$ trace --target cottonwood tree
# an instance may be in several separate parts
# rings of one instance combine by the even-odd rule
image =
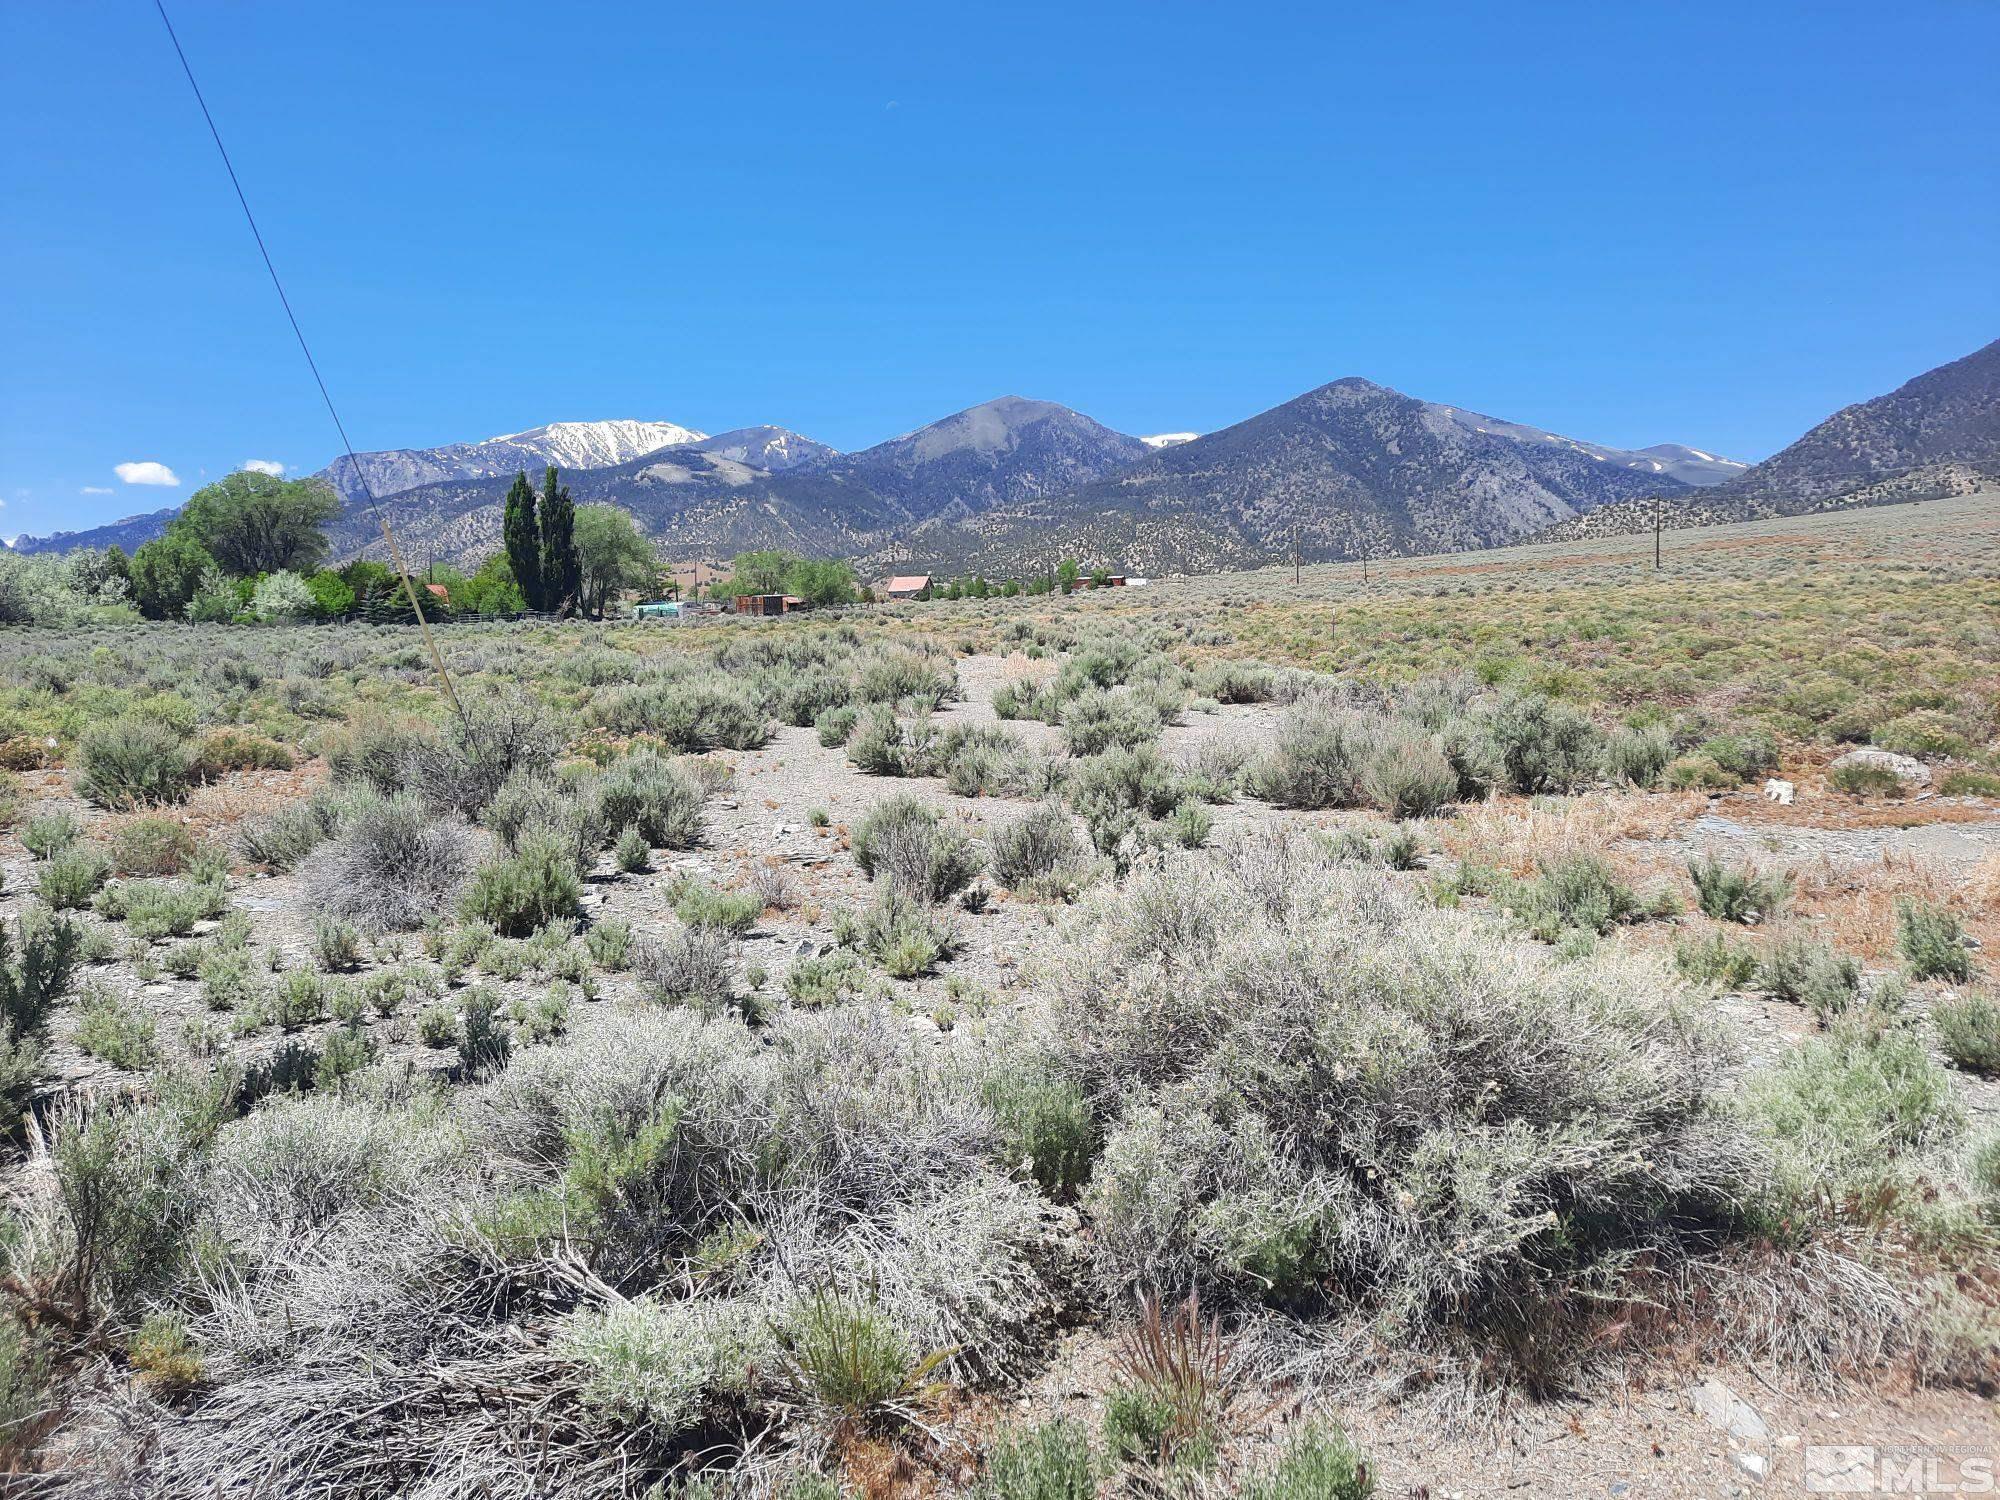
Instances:
[[[167,534],[138,546],[130,562],[132,597],[141,614],[150,619],[180,619],[206,573],[217,568],[217,560],[192,536],[171,528]]]
[[[611,597],[626,588],[645,588],[655,576],[658,561],[651,543],[639,532],[628,512],[613,504],[589,504],[575,509],[574,539],[581,580],[579,604],[583,612],[594,618],[601,618]]]
[[[853,570],[846,561],[806,558],[791,552],[773,549],[741,553],[733,560],[733,577],[714,591],[720,596],[751,594],[789,594],[816,605],[851,603],[856,596]]]
[[[732,576],[726,591],[732,595],[781,593],[785,591],[788,573],[799,558],[794,554],[778,550],[758,550],[739,554],[733,559]]]
[[[322,527],[340,512],[340,500],[331,488],[318,479],[287,480],[253,471],[237,472],[194,493],[169,529],[203,547],[224,571],[241,577],[279,571],[312,572],[325,558],[329,545]]]
[[[802,599],[809,604],[820,606],[853,603],[856,597],[855,577],[851,565],[844,560],[796,559],[787,573],[785,591]]]

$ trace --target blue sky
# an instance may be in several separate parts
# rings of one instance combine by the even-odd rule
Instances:
[[[1826,415],[2000,335],[2000,6],[1981,0],[1798,4],[820,5],[178,3],[171,10],[357,445],[372,449],[478,438],[558,419],[646,416],[713,430],[769,420],[854,448],[1003,392],[1058,399],[1126,431],[1214,429],[1343,374],[1621,446],[1671,440],[1756,459]],[[141,0],[6,0],[0,37],[0,532],[46,532],[160,507],[251,458],[311,471],[336,447],[153,9]],[[118,464],[166,466],[179,487],[123,482]]]

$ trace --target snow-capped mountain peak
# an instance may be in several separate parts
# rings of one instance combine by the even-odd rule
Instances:
[[[472,443],[457,443],[434,448],[389,450],[359,454],[360,473],[344,454],[321,473],[349,503],[364,498],[370,490],[377,499],[423,485],[444,481],[492,478],[524,470],[536,474],[550,463],[565,471],[604,468],[627,462],[661,448],[703,440],[705,433],[672,422],[620,419],[613,420],[557,422]]]
[[[470,446],[477,448],[504,447],[532,450],[560,468],[577,469],[606,467],[627,461],[664,447],[700,441],[708,434],[670,422],[623,419],[597,421],[561,421],[516,433],[504,434]]]

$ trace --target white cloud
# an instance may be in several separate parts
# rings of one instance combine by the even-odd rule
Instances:
[[[114,472],[123,483],[130,485],[141,485],[177,487],[181,482],[169,467],[156,461],[124,462],[114,466]]]
[[[280,462],[264,459],[246,459],[242,465],[243,470],[280,478],[285,471],[286,466]]]
[[[102,495],[108,495],[114,492],[109,487],[95,486],[83,486],[80,490],[80,494],[93,496]]]

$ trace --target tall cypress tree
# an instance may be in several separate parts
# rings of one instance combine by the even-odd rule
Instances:
[[[521,470],[506,496],[503,523],[504,546],[517,584],[529,610],[544,609],[539,527],[537,523],[535,491]]]
[[[558,469],[552,465],[547,468],[540,509],[541,550],[540,569],[545,608],[568,614],[576,607],[581,589],[581,565],[574,538],[575,509],[568,486],[559,484]]]

